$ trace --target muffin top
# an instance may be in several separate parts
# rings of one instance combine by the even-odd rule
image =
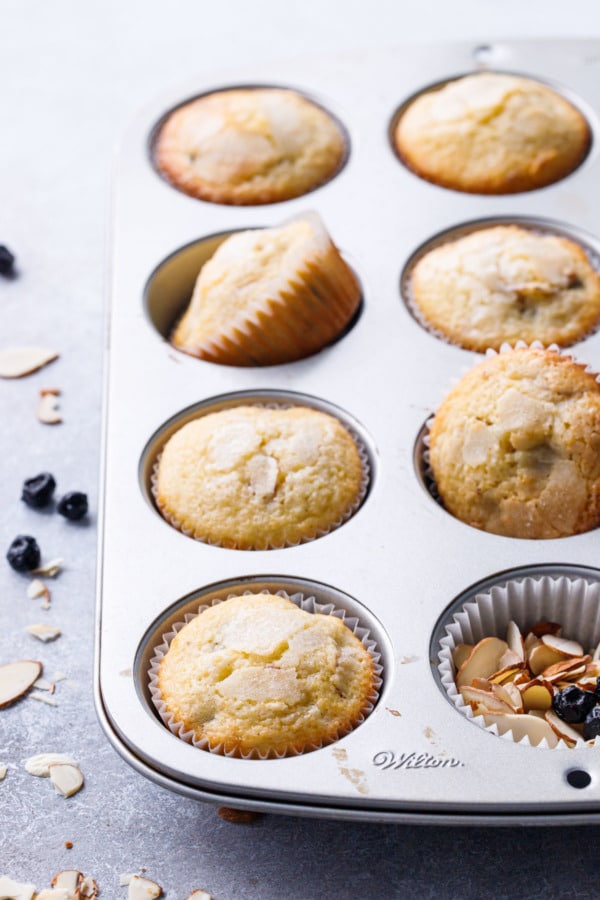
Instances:
[[[585,157],[590,143],[590,130],[584,117],[574,106],[550,88],[530,79],[499,73],[479,73],[459,79],[418,96],[400,117],[394,132],[394,143],[401,158],[416,174],[441,186],[460,191],[487,194],[501,194],[527,191],[551,184],[573,171]]]
[[[342,165],[346,152],[346,143],[340,128],[324,110],[293,91],[273,88],[246,88],[220,91],[202,96],[174,110],[161,127],[155,145],[155,159],[159,171],[178,189],[197,198],[223,204],[253,205],[282,201],[307,193],[334,176]]]
[[[198,539],[236,549],[267,549],[284,546],[311,539],[338,526],[356,510],[363,492],[363,468],[355,440],[338,419],[307,407],[275,408],[240,406],[205,415],[184,425],[166,443],[159,461],[155,487],[156,504],[166,518],[186,533]]]
[[[600,386],[594,375],[568,357],[551,350],[524,348],[491,356],[470,371],[446,397],[435,416],[430,433],[430,465],[440,497],[450,513],[470,525],[497,534],[522,538],[556,538],[588,531],[600,523]]]
[[[587,334],[600,320],[600,276],[592,266],[581,246],[564,237],[540,233],[514,225],[480,228],[464,237],[441,245],[425,254],[415,265],[410,282],[411,299],[417,311],[428,325],[439,331],[449,340],[471,350],[498,349],[503,342],[513,343],[520,339],[530,343],[537,339],[546,344],[555,343],[565,347]]]
[[[362,296],[359,282],[331,240],[319,216],[313,213],[308,213],[281,226],[235,233],[225,240],[202,268],[197,279],[189,307],[173,331],[172,342],[178,349],[200,358],[223,364],[245,366],[271,365],[294,361],[316,352],[338,337],[357,311]]]
[[[167,712],[200,742],[208,741],[208,748],[228,753],[278,755],[309,750],[337,739],[358,724],[373,698],[374,684],[373,660],[363,644],[338,617],[304,612],[288,599],[266,593],[233,597],[201,612],[177,633],[160,665],[157,684]]]

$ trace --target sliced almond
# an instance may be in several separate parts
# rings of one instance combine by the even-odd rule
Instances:
[[[65,888],[52,888],[48,889],[44,889],[36,895],[35,900],[78,900],[78,896],[76,893]]]
[[[541,640],[538,644],[532,648],[528,656],[528,665],[531,671],[535,675],[540,674],[551,666],[564,660],[564,655],[546,646]]]
[[[99,892],[98,886],[95,880],[92,876],[85,876],[82,880],[80,886],[80,897],[86,900],[95,900]]]
[[[524,709],[527,713],[532,710],[540,710],[544,711],[551,708],[554,695],[554,692],[551,684],[543,679],[535,679],[520,688]]]
[[[504,667],[489,677],[490,682],[498,684],[502,684],[514,681],[515,677],[524,669],[524,663],[519,662]]]
[[[132,876],[128,884],[128,900],[153,900],[162,896],[162,888],[155,882],[149,879],[143,877],[136,874]]]
[[[7,898],[7,900],[32,900],[35,892],[35,884],[21,883],[15,881],[6,876],[0,876],[0,898]]]
[[[524,661],[525,655],[524,641],[521,632],[516,623],[512,620],[509,620],[507,627],[506,639],[509,649],[516,654],[521,661]]]
[[[61,424],[62,418],[59,409],[58,397],[52,393],[43,393],[39,402],[36,413],[38,420],[44,424]]]
[[[47,691],[54,694],[55,687],[55,683],[42,678],[36,680],[33,686],[39,690]]]
[[[500,734],[511,731],[516,742],[527,736],[532,746],[537,746],[545,739],[551,749],[557,745],[558,740],[553,730],[546,720],[535,715],[529,714],[520,715],[516,714],[508,715],[488,714],[483,717],[487,725],[496,724]]]
[[[530,654],[533,648],[541,643],[540,639],[536,637],[534,633],[530,631],[526,636],[524,640],[525,653],[528,655]]]
[[[473,649],[473,645],[464,643],[459,643],[452,652],[452,658],[456,669],[459,669],[460,667],[467,658]]]
[[[477,677],[473,679],[471,683],[471,687],[476,688],[483,691],[492,692],[492,683],[487,679]]]
[[[550,725],[558,738],[563,740],[569,744],[569,746],[573,746],[578,742],[582,740],[582,736],[567,723],[562,720],[553,710],[548,710],[545,715],[546,720]]]
[[[584,674],[587,664],[590,660],[589,656],[587,657],[568,659],[554,664],[543,670],[542,674],[543,678],[549,681],[553,681],[558,680],[564,677],[568,674],[571,677],[579,677],[580,674]]]
[[[523,658],[519,654],[514,652],[512,649],[508,648],[506,652],[502,656],[499,661],[500,668],[505,668],[509,666],[513,666],[522,667],[523,663]]]
[[[77,762],[72,758],[66,754],[52,753],[43,753],[32,756],[26,760],[24,766],[26,771],[33,776],[44,777],[49,777],[50,773],[50,766],[63,763],[77,766]]]
[[[0,781],[4,780],[6,776],[8,770],[6,765],[0,764]]]
[[[49,599],[49,591],[47,587],[41,579],[34,579],[29,585],[27,589],[27,596],[31,599],[36,599],[40,597],[45,597]]]
[[[74,893],[78,889],[82,875],[78,870],[72,869],[66,869],[56,874],[51,880],[51,887],[64,888]]]
[[[61,570],[63,562],[63,558],[56,558],[35,569],[31,570],[31,574],[39,574],[54,578]]]
[[[70,797],[79,791],[82,787],[84,783],[83,772],[75,765],[67,763],[56,763],[49,766],[50,779],[58,793],[66,797]]]
[[[17,662],[10,663],[0,666],[0,708],[8,706],[23,697],[42,673],[42,662],[30,660],[22,660]]]
[[[541,639],[543,644],[563,656],[563,658],[582,657],[584,654],[584,649],[581,644],[576,641],[566,639],[556,635],[546,634]]]
[[[510,713],[513,712],[513,708],[496,695],[492,693],[479,690],[470,686],[465,685],[460,688],[460,692],[464,702],[470,705],[476,715],[479,715],[488,712]]]
[[[539,621],[533,625],[531,632],[540,639],[547,635],[559,635],[561,632],[561,625],[557,623],[548,621]]]
[[[54,626],[39,623],[37,624],[33,624],[25,627],[25,630],[30,634],[43,642],[49,642],[58,638],[61,634],[60,629]]]
[[[520,714],[524,711],[520,690],[511,682],[502,685],[492,684],[492,692],[509,706],[513,712]]]
[[[479,677],[487,678],[499,670],[499,660],[508,648],[506,642],[495,637],[487,637],[477,643],[456,674],[456,683],[459,688],[464,685],[469,685],[474,677]]]
[[[0,350],[0,378],[17,378],[29,375],[56,359],[59,355],[56,351],[34,346],[7,348]]]
[[[30,699],[40,702],[42,702],[47,705],[55,707],[59,705],[57,700],[54,699],[50,696],[37,692],[32,692],[30,695]]]
[[[207,892],[203,890],[198,890],[193,891],[188,895],[187,900],[212,900],[212,896]]]

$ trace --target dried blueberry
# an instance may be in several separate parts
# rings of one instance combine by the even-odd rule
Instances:
[[[11,275],[14,269],[15,257],[7,247],[3,245],[0,245],[0,274],[5,275]]]
[[[57,511],[68,519],[74,521],[82,518],[88,513],[88,503],[87,494],[75,491],[66,494],[61,498],[57,506]]]
[[[32,536],[26,535],[18,535],[11,544],[7,552],[6,557],[12,568],[18,571],[28,571],[36,568],[40,565],[41,555],[40,549],[36,541]]]
[[[597,683],[594,692],[598,703],[599,701],[600,703],[600,676],[597,680]]]
[[[553,701],[553,707],[558,716],[564,721],[571,724],[584,722],[591,709],[595,706],[597,699],[594,692],[584,690],[572,685],[555,694]]]
[[[583,736],[585,740],[590,740],[599,736],[600,734],[600,706],[595,706],[588,714],[585,720],[583,731]]]
[[[33,508],[42,508],[48,505],[51,499],[56,486],[54,477],[50,473],[44,472],[36,476],[25,480],[23,484],[21,499],[29,506]]]

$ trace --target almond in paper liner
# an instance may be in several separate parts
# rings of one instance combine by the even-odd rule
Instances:
[[[246,759],[273,759],[316,750],[341,738],[360,725],[373,709],[382,683],[378,647],[357,619],[330,605],[319,604],[314,597],[279,591],[275,594],[247,592],[200,606],[197,615],[187,615],[164,636],[152,659],[149,674],[151,698],[163,722],[175,735],[199,748],[217,754]]]
[[[595,743],[594,725],[589,726],[583,721],[594,708],[600,718],[600,699],[595,693],[600,671],[600,582],[578,577],[544,574],[506,581],[476,595],[459,609],[446,624],[438,653],[438,670],[443,688],[456,708],[482,728],[519,744],[550,748],[583,747]]]

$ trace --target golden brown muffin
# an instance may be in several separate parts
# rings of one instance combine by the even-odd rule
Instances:
[[[334,616],[305,612],[288,599],[266,593],[233,597],[201,612],[178,632],[161,662],[157,682],[165,715],[172,716],[173,726],[181,725],[202,746],[206,741],[206,749],[231,754],[285,755],[315,749],[338,739],[360,723],[376,699],[373,660],[363,644],[343,622]]]
[[[340,128],[323,109],[291,90],[271,88],[248,88],[225,90],[202,96],[173,110],[161,127],[155,145],[155,160],[159,171],[178,189],[196,198],[223,204],[250,205],[278,202],[305,194],[332,178],[343,164],[346,153],[346,143]]]
[[[436,414],[430,432],[430,464],[439,494],[448,511],[469,525],[497,534],[522,538],[556,538],[586,532],[600,524],[600,383],[581,365],[555,351],[524,348],[489,357],[464,376],[444,400]]]
[[[166,444],[159,461],[155,487],[157,505],[164,516],[174,525],[197,539],[236,549],[267,549],[286,546],[314,538],[337,527],[356,510],[364,493],[365,477],[356,442],[340,421],[329,415],[306,407],[275,408],[240,406],[212,413],[189,422],[176,432]]]
[[[415,265],[410,281],[411,300],[424,321],[451,341],[467,349],[482,352],[489,348],[499,349],[503,342],[515,343],[519,338],[527,343],[539,340],[544,344],[568,345],[582,338],[596,326],[600,318],[600,276],[591,265],[582,247],[567,238],[510,225],[484,228],[428,251]]]
[[[280,227],[239,232],[226,239],[202,268],[197,280],[189,307],[175,329],[172,338],[174,346],[194,356],[217,363],[240,366],[258,366],[285,363],[306,357],[318,351],[338,337],[356,313],[361,299],[360,284],[332,242],[317,214],[308,214]]]
[[[394,131],[394,142],[401,159],[418,175],[441,186],[465,192],[488,194],[506,194],[527,191],[551,184],[571,173],[584,159],[590,144],[590,129],[584,117],[573,105],[547,86],[527,78],[497,73],[479,73],[459,79],[420,95],[411,103],[400,117]]]

